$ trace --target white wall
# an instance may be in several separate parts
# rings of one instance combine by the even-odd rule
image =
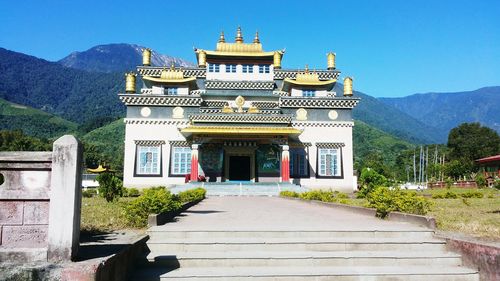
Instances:
[[[352,132],[352,127],[305,127],[303,133],[299,136],[299,140],[303,142],[308,142],[313,143],[309,150],[310,178],[300,179],[300,184],[309,188],[316,188],[331,189],[347,192],[351,192],[356,189],[353,177],[353,155]],[[320,142],[343,143],[346,145],[342,148],[342,159],[343,179],[316,178],[317,149],[316,144]]]
[[[209,80],[235,81],[273,81],[274,77],[273,65],[270,65],[270,73],[259,73],[259,65],[253,65],[253,73],[243,73],[243,68],[241,64],[237,64],[236,69],[236,73],[226,73],[226,64],[220,64],[220,72],[209,72],[207,65],[206,79]]]
[[[165,86],[161,87],[157,86],[152,86],[152,94],[159,95],[163,95],[163,94],[167,95],[167,93],[166,89],[169,88],[177,88],[177,95],[188,95],[189,93],[189,88],[185,85],[168,85],[170,86]]]
[[[126,124],[125,139],[124,172],[124,187],[131,187],[140,188],[163,185],[161,186],[184,183],[184,177],[176,177],[168,178],[170,157],[170,140],[177,140],[184,141],[185,139],[180,133],[176,125],[146,124]],[[136,147],[135,140],[162,140],[166,143],[162,145],[162,177],[134,177]]]

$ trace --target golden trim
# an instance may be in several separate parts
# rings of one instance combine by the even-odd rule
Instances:
[[[334,83],[338,80],[335,79],[323,81],[297,81],[289,78],[285,78],[284,81],[284,82],[296,85],[301,85],[318,86],[329,85]]]
[[[281,134],[285,135],[290,134],[301,134],[302,130],[290,127],[231,127],[209,126],[191,126],[180,130],[182,134],[183,133],[199,133],[222,134],[259,134],[257,135],[266,134]]]
[[[94,169],[88,168],[87,171],[93,173],[101,173],[107,171],[108,171],[108,169],[103,167],[101,164],[96,168]]]
[[[191,77],[180,79],[169,79],[159,78],[148,76],[143,76],[142,79],[155,82],[167,83],[171,83],[173,84],[178,83],[176,84],[183,83],[194,81],[196,80],[196,77]]]

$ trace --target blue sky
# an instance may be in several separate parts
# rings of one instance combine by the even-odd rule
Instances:
[[[306,63],[311,68],[326,68],[326,52],[333,51],[337,53],[337,66],[344,75],[354,76],[354,88],[377,97],[390,96],[401,96],[424,92],[446,92],[471,90],[485,86],[500,85],[500,1],[429,0],[359,1],[189,1],[34,1],[0,1],[0,47],[29,54],[49,60],[59,60],[73,51],[82,51],[99,44],[116,43],[134,43],[150,47],[162,53],[194,61],[193,46],[209,49],[214,48],[220,31],[224,30],[227,39],[233,40],[237,25],[241,25],[245,39],[249,42],[257,29],[265,50],[287,48],[283,63],[284,68],[302,68]]]

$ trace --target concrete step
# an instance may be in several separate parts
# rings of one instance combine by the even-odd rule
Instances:
[[[132,275],[131,280],[139,280],[143,281],[152,280],[252,280],[295,280],[299,281],[318,280],[339,280],[343,281],[362,280],[386,280],[391,281],[398,280],[453,281],[479,281],[479,276],[477,270],[473,270],[465,267],[449,266],[409,266],[405,267],[389,266],[371,267],[373,266],[359,266],[319,267],[304,266],[300,267],[229,267],[205,268],[201,267],[195,268],[180,268],[171,270],[160,268],[141,270]]]
[[[428,230],[391,230],[387,231],[373,230],[363,230],[355,231],[351,230],[337,231],[322,231],[300,230],[295,231],[277,230],[273,231],[265,230],[243,231],[202,231],[198,230],[192,231],[185,231],[165,230],[165,228],[156,226],[151,228],[148,230],[151,240],[156,240],[160,241],[164,239],[181,238],[203,238],[207,237],[214,238],[291,238],[303,237],[301,238],[326,237],[353,237],[374,238],[378,237],[383,238],[418,238],[423,239],[430,238],[434,238],[434,231]]]
[[[304,251],[302,252],[190,252],[178,253],[175,255],[166,255],[163,253],[151,252],[147,257],[147,263],[142,263],[142,265],[162,266],[167,268],[184,267],[240,267],[247,266],[256,267],[260,266],[267,267],[292,266],[296,267],[305,266],[384,266],[389,264],[395,266],[403,266],[422,265],[435,266],[439,265],[446,266],[460,266],[462,263],[460,255],[451,253],[435,252],[412,252],[392,251],[370,252],[361,251],[339,252],[320,252]]]
[[[154,237],[147,243],[150,250],[156,252],[168,253],[213,251],[217,252],[232,251],[353,251],[357,250],[370,251],[388,251],[392,250],[413,251],[445,251],[445,242],[437,239],[383,238],[332,237],[306,238],[301,237],[297,238],[215,238],[207,237],[203,238],[167,239]]]

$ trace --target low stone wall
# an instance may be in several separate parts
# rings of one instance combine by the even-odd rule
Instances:
[[[81,160],[81,145],[73,136],[66,135],[55,141],[52,152],[0,152],[0,171],[2,182],[0,182],[0,262],[7,261],[12,262],[19,261],[23,262],[48,260],[55,261],[64,261],[75,257],[78,249],[80,221],[81,190],[80,186]]]
[[[451,187],[460,188],[468,188],[472,189],[477,188],[477,185],[475,181],[458,181],[453,183],[452,183]],[[447,188],[446,187],[446,182],[435,182],[433,183],[428,183],[428,188],[433,189]]]
[[[500,280],[500,248],[499,243],[491,243],[480,241],[474,238],[463,235],[459,235],[451,233],[439,232],[435,236],[446,240],[447,248],[452,251],[459,252],[462,256],[462,260],[466,266],[479,267],[480,281],[487,281]]]
[[[427,227],[432,229],[436,229],[436,223],[434,218],[425,216],[395,212],[391,212],[385,219],[389,220],[407,222]],[[351,212],[372,216],[376,217],[376,210],[371,208],[362,207],[330,202],[325,202],[314,200],[306,200],[298,198],[286,197],[280,197],[285,199],[299,201],[319,205],[347,210]]]

